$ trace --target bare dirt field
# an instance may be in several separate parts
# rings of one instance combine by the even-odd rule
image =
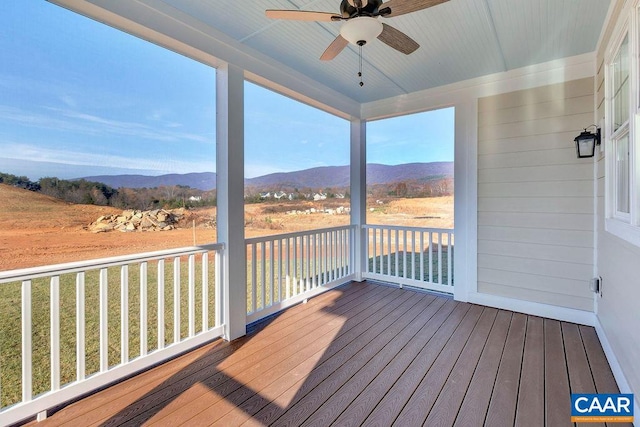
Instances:
[[[86,227],[100,216],[121,213],[119,209],[89,205],[74,205],[40,194],[0,184],[0,271],[100,258],[216,242],[216,230],[204,225],[215,217],[215,208],[199,209],[190,212],[182,222],[183,229],[154,232],[119,232],[91,233]],[[300,202],[266,203],[247,205],[245,210],[246,236],[250,237],[345,225],[349,223],[349,214],[331,214],[318,211],[336,210],[340,207],[348,207],[348,200],[328,200],[316,202]],[[426,199],[404,199],[385,201],[381,204],[372,201],[367,214],[367,223],[440,228],[453,228],[453,196]]]

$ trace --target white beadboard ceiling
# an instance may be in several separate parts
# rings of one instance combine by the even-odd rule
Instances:
[[[407,56],[377,40],[364,47],[364,87],[358,86],[358,47],[350,46],[332,61],[326,62],[318,60],[324,50],[339,33],[341,22],[322,23],[272,20],[265,17],[264,9],[292,9],[324,11],[338,13],[340,0],[136,0],[152,8],[170,6],[184,15],[229,37],[237,47],[250,53],[255,51],[291,68],[359,103],[365,103],[393,97],[481,76],[594,51],[610,4],[610,0],[454,0],[414,13],[382,20],[406,33],[421,45],[417,51]],[[94,3],[109,3],[99,0],[88,0]]]

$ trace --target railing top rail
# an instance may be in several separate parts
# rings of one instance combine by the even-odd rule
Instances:
[[[355,225],[346,225],[342,226],[316,229],[297,232],[278,234],[249,238],[245,239],[246,244],[251,244],[265,242],[273,240],[280,240],[284,239],[297,237],[302,236],[323,233],[333,231],[347,230],[355,228]]]
[[[225,248],[223,243],[216,243],[196,246],[179,248],[136,254],[127,255],[98,259],[67,263],[22,269],[0,272],[0,284],[4,283],[28,280],[59,275],[124,265],[139,262],[150,261],[162,259],[169,257],[181,256],[212,251],[219,251]]]
[[[382,229],[401,230],[399,231],[405,230],[409,231],[414,230],[429,232],[454,233],[454,229],[432,228],[409,226],[380,225],[382,224],[364,224],[362,227],[365,229]]]

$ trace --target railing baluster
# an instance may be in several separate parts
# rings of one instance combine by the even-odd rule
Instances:
[[[449,231],[449,233],[447,233],[447,246],[447,261],[448,285],[451,286],[453,285],[452,280],[453,279],[452,274],[452,261],[453,257],[452,256],[453,252],[452,235]]]
[[[277,283],[278,287],[278,300],[281,301],[283,300],[283,292],[284,280],[283,282],[284,267],[283,262],[284,240],[280,239],[278,242],[278,279]]]
[[[100,372],[104,372],[109,368],[108,359],[108,270],[105,268],[100,269],[99,284],[99,302],[100,306],[99,311],[100,322],[99,320],[100,336],[99,338],[100,342]]]
[[[407,273],[407,231],[405,228],[403,231],[403,272],[402,277],[407,278],[409,277]]]
[[[419,280],[423,282],[425,277],[424,274],[424,231],[420,231],[419,236],[420,234],[420,243],[419,241],[420,249],[420,254],[419,258],[420,266],[420,276]]]
[[[391,266],[392,244],[392,240],[391,236],[392,236],[391,230],[389,227],[387,230],[387,275],[391,275]]]
[[[76,375],[77,381],[81,381],[85,379],[86,371],[86,349],[85,345],[86,341],[85,336],[85,271],[76,273]]]
[[[439,284],[443,284],[442,275],[442,270],[443,272],[442,265],[442,234],[440,231],[438,234],[438,282]]]
[[[291,271],[291,267],[290,238],[287,238],[286,241],[286,297],[287,299],[291,297],[291,276],[290,278]]]
[[[261,287],[261,299],[262,301],[261,308],[267,307],[266,290],[266,246],[265,242],[262,242],[261,247]]]
[[[223,299],[222,278],[223,273],[222,268],[222,259],[220,251],[215,251],[215,284],[214,282],[215,290],[215,304],[214,308],[215,312],[215,325],[219,326],[223,325],[224,321],[224,317],[222,299]]]
[[[195,255],[191,254],[188,258],[188,336],[191,337],[195,335],[195,269]]]
[[[163,349],[165,344],[165,259],[160,259],[157,264],[158,277],[157,288],[157,309],[158,349]]]
[[[129,315],[128,282],[128,265],[123,265],[121,268],[121,275],[120,279],[121,291],[120,305],[121,317],[121,348],[120,350],[121,364],[127,363],[129,359]]]
[[[396,229],[394,234],[395,240],[395,246],[394,250],[395,258],[395,272],[394,276],[396,277],[400,277],[399,264],[400,253],[399,238],[399,230]]]
[[[269,263],[270,277],[269,281],[270,297],[270,305],[273,305],[275,302],[275,288],[274,284],[275,280],[275,251],[274,240],[271,240],[269,247]]]
[[[384,274],[384,230],[382,227],[380,230],[380,247],[378,248],[380,251],[380,274]]]
[[[252,294],[251,301],[252,307],[251,312],[256,312],[257,308],[257,266],[258,262],[257,255],[257,246],[255,243],[251,245],[252,249],[252,269],[251,278]]]
[[[21,318],[22,334],[22,401],[25,402],[32,400],[33,388],[32,341],[32,284],[31,280],[26,280],[22,282],[21,295],[22,307],[22,320]]]
[[[174,286],[173,292],[174,306],[174,329],[173,333],[174,337],[174,343],[180,342],[181,338],[181,293],[180,272],[181,268],[180,263],[180,257],[175,257],[173,262],[174,272],[173,282]]]
[[[329,261],[331,263],[330,272],[333,281],[337,280],[339,276],[339,255],[338,238],[338,234],[332,230],[329,233],[329,246],[331,254]]]
[[[345,276],[349,274],[349,267],[348,263],[349,257],[349,230],[347,229],[343,229],[342,231],[343,245],[343,275]]]
[[[311,289],[311,238],[311,234],[307,234],[307,254],[306,258],[307,262],[307,277],[305,289],[307,291]]]
[[[209,254],[205,252],[202,255],[201,261],[202,265],[202,326],[202,332],[206,332],[209,328],[208,323],[209,325],[208,317],[209,319]]]
[[[304,235],[300,237],[300,292],[307,292],[307,281],[308,277],[307,268],[307,237],[308,236]]]
[[[298,258],[299,260],[298,251],[298,236],[293,238],[293,296],[296,296],[298,293]]]
[[[56,391],[60,389],[60,276],[52,276],[50,282],[50,348],[51,390]]]
[[[430,231],[429,234],[429,283],[433,283],[433,232]]]
[[[370,244],[372,248],[372,270],[373,274],[378,273],[377,268],[377,233],[378,229],[374,228],[372,230],[372,240]]]
[[[318,250],[316,246],[318,241],[317,242],[318,233],[313,233],[312,237],[313,237],[312,241],[313,257],[313,264],[312,268],[313,272],[311,278],[311,287],[315,289],[318,285],[318,281],[317,277],[318,271]]]
[[[326,231],[321,234],[321,267],[322,283],[323,285],[327,283],[327,246],[326,248],[327,242],[327,235]]]
[[[344,277],[344,253],[342,252],[343,246],[342,230],[338,230],[336,233],[336,237],[338,241],[338,260],[339,264],[338,269],[339,270],[338,274],[340,277]]]
[[[412,230],[411,233],[411,277],[414,281],[416,278],[416,237],[415,230]]]
[[[140,342],[140,355],[143,356],[147,354],[148,350],[148,308],[147,310],[148,302],[148,263],[143,261],[140,265]]]

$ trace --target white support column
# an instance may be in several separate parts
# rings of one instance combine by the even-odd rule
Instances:
[[[350,187],[351,201],[351,224],[357,226],[355,246],[355,264],[354,269],[356,281],[363,281],[363,272],[367,264],[366,254],[365,250],[367,242],[365,233],[362,227],[366,222],[366,123],[363,119],[351,119],[350,148],[350,161],[351,183]]]
[[[233,340],[246,334],[246,308],[247,294],[245,237],[244,232],[244,70],[232,65],[226,64],[217,68],[216,106],[217,110],[217,168],[217,209],[218,241],[225,244],[225,254],[222,267],[223,271],[223,306],[222,304],[225,336],[226,340]]]
[[[478,176],[477,163],[477,119],[478,115],[477,104],[476,97],[455,104],[455,142],[454,183],[455,187],[454,208],[455,237],[454,292],[454,298],[458,301],[468,301],[469,294],[477,292],[477,180]]]

